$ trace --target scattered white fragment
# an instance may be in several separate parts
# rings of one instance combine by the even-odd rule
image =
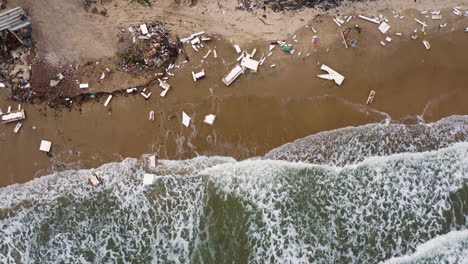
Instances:
[[[244,72],[244,70],[240,65],[236,65],[231,71],[222,78],[222,82],[227,86],[228,86]]]
[[[171,85],[164,81],[160,79],[158,79],[159,83],[159,86],[164,89],[168,89],[172,86]]]
[[[52,143],[51,142],[46,140],[42,140],[40,146],[40,151],[47,152],[49,152],[51,148]]]
[[[152,94],[152,92],[151,92],[147,94],[146,94],[143,92],[139,93],[147,100],[149,99]]]
[[[141,30],[143,35],[147,35],[148,34],[148,30],[146,24],[141,24],[140,27]]]
[[[130,88],[126,89],[126,92],[129,94],[137,91],[137,88],[133,87],[135,88]]]
[[[205,116],[204,123],[208,124],[209,125],[213,125],[216,118],[216,116],[212,114],[208,114],[210,115]]]
[[[198,81],[197,80],[204,77],[205,75],[204,68],[203,70],[197,73],[194,73],[192,70],[192,76],[194,81]]]
[[[251,52],[250,57],[253,58],[257,50],[255,47],[254,50]]]
[[[21,123],[17,123],[14,129],[14,133],[18,133],[22,125]]]
[[[199,51],[197,47],[194,45],[192,45],[192,47],[197,53]]]
[[[191,43],[193,45],[200,44],[200,39],[197,37],[193,39],[192,38]]]
[[[277,65],[273,64],[269,66],[272,68],[277,67],[275,66]]]
[[[105,107],[107,107],[111,100],[113,96],[114,95],[109,95],[105,103],[104,104]]]
[[[101,181],[99,177],[93,173],[93,174],[88,177],[88,183],[94,187],[99,186],[97,185],[101,184]]]
[[[366,104],[372,104],[375,94],[375,91],[373,90],[371,90],[368,97]]]
[[[315,34],[316,33],[318,32],[314,29],[314,28],[313,26],[312,29]]]
[[[213,51],[213,54],[214,58],[217,58],[217,52],[215,48]]]
[[[145,185],[149,185],[153,184],[153,183],[155,176],[156,175],[152,174],[145,173],[143,179],[143,184]]]
[[[155,155],[151,155],[150,157],[149,155],[149,165],[151,168],[155,168],[156,166],[156,157]]]
[[[426,49],[429,50],[431,46],[430,45],[428,41],[427,40],[423,40],[423,42],[422,42]]]
[[[329,73],[327,74],[316,75],[320,78],[330,80],[334,80],[337,85],[341,85],[344,80],[344,76],[340,74],[324,64],[323,63],[320,69],[325,71]]]
[[[386,37],[386,39],[385,40],[390,43],[392,40],[390,37]]]
[[[8,106],[7,111],[7,113],[10,113],[12,108],[11,106]]]
[[[161,97],[165,97],[168,92],[170,88],[166,89],[164,89],[160,94]]]
[[[241,62],[241,66],[242,66],[249,69],[253,71],[257,71],[258,69],[259,61],[254,60],[246,57],[244,57]]]
[[[414,18],[415,21],[420,24],[424,27],[427,27],[427,24],[424,22],[416,18]]]
[[[212,51],[210,48],[207,53],[202,57],[205,59],[206,59]]]
[[[396,33],[397,36],[402,36],[402,33]]]
[[[85,83],[81,84],[79,86],[80,89],[84,89],[89,88],[89,84]]]
[[[149,116],[149,121],[154,121],[155,119],[155,112],[154,111],[150,111]]]
[[[432,15],[432,20],[441,20],[442,19],[442,15]]]
[[[185,127],[189,127],[191,119],[185,112],[182,112],[182,123]]]
[[[269,47],[269,51],[271,51],[277,46],[275,45],[270,45]]]
[[[241,53],[241,50],[239,45],[235,44],[234,47],[237,53]]]
[[[386,46],[385,42],[381,41],[380,40],[380,44],[383,46]]]
[[[382,22],[379,26],[378,28],[379,30],[382,34],[386,34],[391,27],[386,22]]]
[[[6,123],[18,121],[23,120],[27,117],[26,116],[24,110],[24,109],[17,111],[9,112],[12,110],[10,109],[8,110],[11,110],[7,112],[7,114],[4,114],[0,116],[2,123]]]
[[[373,19],[362,15],[358,15],[358,17],[367,21],[372,22],[378,24],[381,22],[377,19]]]
[[[268,52],[270,53],[266,56],[270,57],[272,54],[272,52]]]
[[[5,88],[5,84],[4,83],[0,83],[0,88]]]
[[[101,75],[100,79],[103,80],[106,76],[104,71]]]
[[[348,45],[345,37],[343,32],[340,32],[343,40],[343,44],[344,43],[346,48],[348,48]]]

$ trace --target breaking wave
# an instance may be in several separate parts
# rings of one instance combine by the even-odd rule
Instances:
[[[111,163],[94,170],[66,171],[39,178],[24,184],[16,184],[0,189],[0,263],[312,263],[437,263],[442,262],[455,263],[467,256],[468,142],[468,116],[454,116],[429,125],[406,126],[393,124],[383,125],[375,124],[320,133],[273,150],[261,159],[238,161],[228,157],[201,157],[180,161],[163,160],[152,172],[158,176],[152,185],[142,185],[143,174],[148,170],[139,159],[126,159],[120,163]],[[94,171],[105,182],[95,189],[87,184],[87,178]]]

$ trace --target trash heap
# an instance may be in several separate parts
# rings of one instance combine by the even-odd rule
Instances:
[[[238,0],[239,4],[238,9],[246,10],[250,12],[259,9],[264,9],[268,8],[276,12],[281,11],[289,11],[296,10],[304,8],[310,8],[319,7],[325,10],[339,6],[341,4],[342,0],[288,0]]]
[[[159,68],[174,62],[178,55],[178,44],[170,39],[170,31],[166,29],[162,23],[156,22],[152,23],[146,23],[139,26],[132,26],[128,28],[131,39],[131,44],[123,53],[119,54],[120,62],[118,66],[121,70],[129,72],[139,72]]]
[[[31,87],[29,82],[31,75],[31,62],[35,54],[34,42],[31,37],[31,30],[29,17],[26,16],[23,10],[19,8],[15,8],[4,13],[0,14],[0,20],[4,21],[0,29],[0,87],[11,87],[12,90]]]

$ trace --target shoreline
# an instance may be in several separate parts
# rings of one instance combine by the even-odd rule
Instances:
[[[409,39],[409,29],[417,26],[390,21],[395,30],[407,26],[404,39],[395,39],[385,47],[379,45],[380,32],[369,22],[355,20],[362,28],[357,48],[346,49],[339,39],[338,31],[329,16],[322,16],[322,22],[313,21],[306,24],[316,26],[320,39],[320,48],[314,48],[309,41],[313,34],[310,29],[302,27],[296,32],[298,52],[311,53],[310,57],[291,55],[274,48],[274,54],[256,74],[246,73],[227,88],[219,80],[231,68],[237,55],[228,40],[216,40],[208,44],[209,48],[216,47],[221,58],[217,60],[210,58],[203,63],[198,64],[205,51],[196,53],[188,47],[189,56],[197,59],[174,72],[176,76],[168,80],[173,87],[166,98],[159,98],[160,87],[149,87],[155,94],[147,102],[140,95],[114,98],[109,109],[103,108],[103,101],[84,104],[78,110],[56,111],[43,104],[23,105],[28,115],[20,134],[12,134],[13,125],[1,125],[0,138],[8,153],[0,158],[0,164],[8,164],[0,186],[26,181],[54,170],[66,169],[70,163],[84,169],[95,167],[127,157],[140,157],[142,153],[157,153],[161,159],[181,159],[202,155],[222,155],[243,159],[262,155],[278,146],[315,133],[349,126],[380,122],[389,116],[393,121],[416,123],[418,114],[428,123],[448,116],[468,114],[462,98],[467,98],[468,92],[463,86],[468,80],[468,70],[465,65],[468,55],[459,52],[466,46],[467,33],[462,32],[461,25],[467,21],[466,17],[458,21],[458,29],[453,32],[429,31],[427,37],[433,47],[427,52],[420,42]],[[337,86],[329,81],[319,79],[315,76],[321,73],[319,64],[326,64],[346,76],[343,86]],[[258,49],[257,54],[267,53],[267,42],[259,40],[241,45],[246,50]],[[52,158],[38,151],[41,138],[50,139],[53,143]],[[190,71],[197,71],[206,68],[207,77],[197,82],[191,80]],[[214,113],[218,116],[214,127],[202,124],[203,115]],[[181,110],[192,116],[193,123],[188,129],[181,125]],[[377,90],[375,101],[370,107],[364,104],[371,89]],[[1,107],[18,104],[6,99],[5,89],[0,91]],[[148,121],[148,111],[156,111],[156,122]],[[270,64],[277,64],[276,68],[270,68]],[[403,12],[415,13],[414,9]],[[450,16],[446,8],[444,15]]]

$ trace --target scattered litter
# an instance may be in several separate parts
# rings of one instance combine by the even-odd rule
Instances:
[[[21,123],[17,123],[14,129],[14,133],[18,133],[22,125]]]
[[[154,168],[156,167],[156,157],[155,155],[151,155],[150,157],[149,155],[149,167]]]
[[[366,103],[367,105],[372,104],[375,94],[375,92],[376,91],[372,90],[370,92]]]
[[[386,37],[386,39],[385,40],[390,43],[392,40],[390,37]]]
[[[386,46],[385,42],[381,41],[380,40],[380,44],[383,46]]]
[[[214,58],[217,58],[217,52],[215,48],[213,51],[213,54]]]
[[[340,74],[324,64],[323,63],[320,69],[325,71],[329,73],[327,74],[316,75],[320,78],[330,80],[334,80],[337,85],[341,85],[344,79],[344,76]]]
[[[290,45],[287,45],[283,46],[282,50],[286,52],[291,52],[292,50],[292,46]]]
[[[373,19],[362,15],[358,15],[358,17],[367,21],[372,22],[378,24],[381,22],[377,19]]]
[[[88,182],[91,186],[95,187],[101,184],[102,184],[102,180],[94,173],[88,177]]]
[[[378,28],[379,30],[382,34],[386,34],[391,27],[387,23],[383,22],[382,22]]]
[[[428,41],[427,40],[423,40],[423,42],[422,42],[427,50],[429,50],[431,47]]]
[[[182,112],[182,123],[185,127],[189,127],[191,119],[185,112]]]
[[[169,88],[165,89],[160,93],[161,98],[162,97],[165,97],[169,90]]]
[[[314,27],[312,27],[312,31],[316,34],[317,32]]]
[[[244,70],[241,66],[236,64],[236,66],[227,74],[222,78],[222,82],[227,86],[228,86],[244,72]]]
[[[145,173],[143,179],[143,184],[145,185],[149,185],[153,184],[153,183],[155,176],[156,175],[152,174]]]
[[[235,44],[234,47],[237,53],[241,53],[241,50],[239,45]]]
[[[397,36],[402,36],[402,33],[396,33]]]
[[[246,57],[244,57],[241,62],[241,66],[242,66],[256,72],[258,69],[259,61],[254,60]]]
[[[81,89],[85,89],[89,88],[89,84],[85,83],[84,84],[80,84],[79,87]]]
[[[209,125],[213,125],[216,118],[216,116],[212,114],[208,114],[210,115],[205,116],[204,123],[208,124]]]
[[[107,107],[111,100],[113,96],[114,95],[109,95],[107,99],[104,104],[105,107]]]
[[[276,66],[277,65],[273,64],[269,67],[273,68],[276,67]]]
[[[343,32],[340,32],[343,40],[343,44],[344,43],[346,48],[348,48],[347,40],[346,39]]]
[[[128,94],[133,93],[137,91],[137,88],[129,88],[127,89],[126,90],[126,91]]]
[[[212,51],[210,48],[207,53],[202,57],[205,59],[206,59]]]
[[[427,27],[427,24],[424,22],[416,18],[414,18],[415,21],[420,24],[424,27]]]
[[[195,82],[200,79],[204,77],[205,75],[204,68],[203,70],[197,73],[194,73],[192,70],[192,75],[193,79]]]
[[[151,92],[147,94],[146,94],[143,92],[139,93],[147,100],[149,99],[152,94],[152,92]]]
[[[251,52],[250,57],[253,58],[257,50],[258,49],[255,49]]]
[[[432,15],[432,20],[441,20],[442,19],[442,15]]]
[[[4,83],[0,83],[0,88],[5,88],[5,84]]]
[[[25,114],[24,109],[23,109],[16,111],[11,112],[11,107],[9,107],[9,111],[7,111],[7,114],[4,114],[0,116],[2,123],[8,123],[23,120],[26,118]]]
[[[150,111],[149,116],[149,121],[154,121],[155,119],[155,112],[154,111]]]
[[[51,142],[46,140],[42,140],[40,146],[40,151],[46,152],[50,152],[51,147],[52,143]]]
[[[141,24],[140,26],[141,32],[143,35],[147,35],[148,33],[147,25],[145,24]]]
[[[277,46],[275,45],[271,45],[270,43],[269,50],[270,51],[271,51]]]

